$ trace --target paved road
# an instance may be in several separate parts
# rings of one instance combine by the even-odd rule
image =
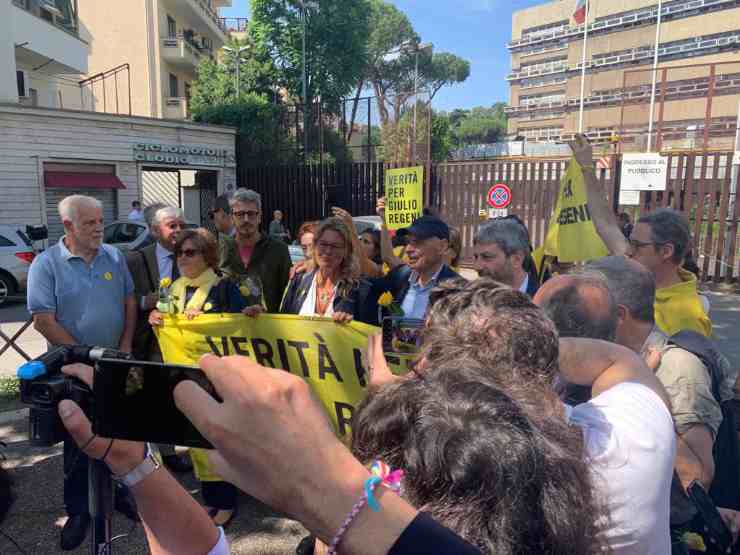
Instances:
[[[2,465],[11,471],[14,482],[15,502],[2,527],[4,533],[9,535],[29,554],[45,555],[66,553],[59,549],[59,534],[66,517],[63,507],[62,490],[62,466],[61,445],[51,448],[38,448],[30,446],[27,440],[27,422],[25,419],[8,424],[0,424],[0,439],[9,445],[3,452],[8,459]],[[239,513],[227,531],[233,555],[293,555],[300,540],[308,534],[301,525],[278,514],[252,498],[242,495],[239,501]],[[124,538],[115,542],[114,553],[124,555],[142,555],[148,553],[142,527],[134,524],[119,514],[114,514],[112,535],[129,534]],[[7,539],[0,535],[0,553],[10,555],[18,552]],[[184,487],[198,497],[198,482],[191,475],[183,481]],[[86,541],[78,550],[69,553],[83,555],[90,551]]]

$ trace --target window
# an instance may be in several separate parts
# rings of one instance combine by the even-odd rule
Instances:
[[[0,236],[0,247],[10,247],[15,246],[15,243],[3,236]]]
[[[177,27],[176,22],[171,16],[167,15],[167,21],[168,37],[171,38],[176,38],[177,36]]]
[[[173,98],[179,97],[178,80],[177,76],[173,74],[169,74],[169,96]]]
[[[17,72],[16,70],[18,96],[22,97],[26,97],[25,75],[23,71],[18,70]]]

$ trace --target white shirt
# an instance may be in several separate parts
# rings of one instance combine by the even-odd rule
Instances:
[[[171,257],[172,253],[157,243],[155,251],[156,255],[160,280],[166,277],[172,277],[173,264],[173,260]]]
[[[211,550],[207,555],[229,555],[230,551],[229,545],[223,529],[224,528],[219,527],[219,539],[217,543]]]
[[[137,209],[133,209],[129,214],[128,216],[128,220],[131,221],[144,221],[144,215],[142,211]]]
[[[671,551],[669,528],[670,492],[676,446],[673,422],[670,412],[658,395],[647,387],[638,383],[623,382],[585,403],[572,407],[566,407],[569,421],[583,429],[587,461],[590,465],[597,494],[610,512],[611,520],[603,533],[613,553],[619,555],[669,555]]]
[[[317,280],[318,272],[316,272],[312,281],[311,286],[303,303],[299,312],[299,315],[304,316],[317,316],[316,307],[316,300]],[[334,313],[334,301],[336,294],[336,285],[326,311],[322,316],[331,317]]]

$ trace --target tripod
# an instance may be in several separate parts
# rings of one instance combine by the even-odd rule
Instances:
[[[90,555],[110,555],[112,551],[112,538],[113,484],[110,471],[104,461],[90,459],[88,468],[89,510],[92,522],[92,536],[90,546]]]

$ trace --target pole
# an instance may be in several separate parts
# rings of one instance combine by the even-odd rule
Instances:
[[[308,117],[307,108],[308,110],[307,87],[306,58],[306,27],[307,13],[305,1],[301,3],[302,13],[302,85],[303,107],[303,128],[304,150],[304,161],[308,155],[308,131],[307,127]]]
[[[413,121],[413,132],[412,155],[413,160],[416,161],[417,132],[417,116],[418,94],[418,78],[419,46],[417,44],[415,55],[414,89],[414,98]]]
[[[730,194],[728,210],[728,219],[734,223],[734,219],[737,189],[737,185],[740,178],[740,165],[733,164],[731,167],[731,172]],[[731,245],[731,231],[735,231],[734,225],[726,225],[723,260],[729,260]],[[736,125],[735,144],[735,152],[740,151],[740,98],[738,101]],[[722,265],[726,276],[729,276],[729,270],[727,266]]]
[[[657,69],[659,53],[660,34],[661,28],[662,4],[662,0],[658,0],[658,9],[654,50],[652,77],[652,83],[649,118],[649,124],[647,142],[647,152],[651,152],[652,148],[652,137],[655,101],[655,95],[657,80]]]
[[[235,99],[239,100],[238,99],[239,95],[240,77],[240,53],[237,48],[235,63],[236,66],[235,71]]]
[[[580,95],[579,122],[579,133],[583,132],[584,101],[585,86],[586,64],[588,29],[590,5],[590,0],[587,0],[585,13],[584,28],[582,52],[582,61]]]

